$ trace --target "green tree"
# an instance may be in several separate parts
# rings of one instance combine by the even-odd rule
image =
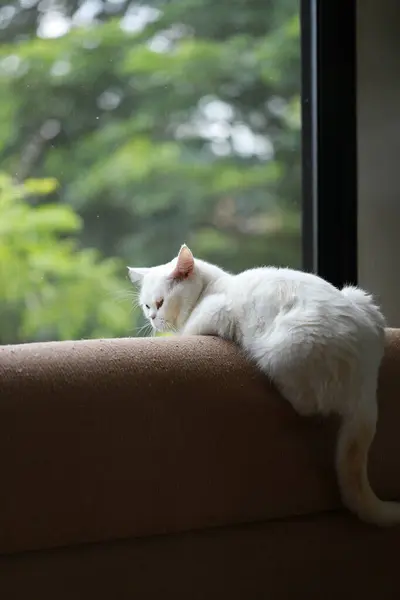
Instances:
[[[37,206],[30,204],[29,197],[46,195],[52,192],[57,185],[54,179],[28,180],[22,185],[14,185],[8,175],[0,173],[0,312],[1,316],[0,343],[14,343],[32,340],[75,339],[88,336],[125,335],[132,329],[128,310],[114,300],[124,285],[117,273],[123,270],[116,260],[100,261],[96,250],[78,250],[72,236],[79,232],[81,221],[70,207],[51,204]]]

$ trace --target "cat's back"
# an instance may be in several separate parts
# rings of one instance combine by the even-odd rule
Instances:
[[[285,339],[288,331],[296,331],[302,339],[311,332],[309,324],[313,325],[312,334],[322,337],[330,332],[332,326],[350,332],[356,330],[358,318],[352,302],[339,290],[323,279],[311,273],[276,267],[263,267],[242,272],[232,278],[229,296],[229,306],[236,319],[240,333],[240,339],[245,346],[257,337],[268,332],[273,323],[275,328],[279,325]]]
[[[248,270],[237,275],[232,278],[229,294],[229,304],[239,322],[249,325],[253,328],[254,324],[262,322],[266,324],[270,323],[278,317],[290,317],[293,323],[303,323],[310,320],[323,322],[327,318],[331,317],[336,314],[349,315],[352,310],[351,302],[337,288],[314,274],[284,268],[266,267]]]
[[[300,299],[304,297],[308,300],[322,298],[326,300],[330,298],[341,298],[343,297],[340,291],[328,282],[314,274],[287,268],[271,267],[260,267],[245,271],[234,276],[232,283],[235,291],[239,298],[254,297],[260,296],[271,299],[275,297],[280,303],[295,298]]]

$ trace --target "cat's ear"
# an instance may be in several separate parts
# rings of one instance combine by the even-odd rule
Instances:
[[[177,259],[176,265],[172,274],[172,278],[180,279],[189,277],[193,273],[194,267],[194,258],[192,253],[190,249],[183,243],[179,252]]]
[[[151,269],[147,268],[133,268],[128,266],[127,268],[129,277],[132,283],[136,284],[142,282],[143,278],[148,272]]]

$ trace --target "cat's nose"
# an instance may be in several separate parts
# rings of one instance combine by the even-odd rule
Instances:
[[[150,319],[153,320],[155,319],[156,315],[156,314],[157,313],[154,312],[150,313]]]

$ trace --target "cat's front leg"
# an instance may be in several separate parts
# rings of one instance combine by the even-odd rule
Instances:
[[[187,322],[181,331],[181,335],[217,335],[216,328],[212,324],[205,322],[201,319],[191,319],[188,323]]]
[[[225,337],[224,332],[227,326],[227,318],[225,308],[225,297],[219,294],[215,294],[204,299],[192,314],[181,330],[181,335],[204,335]]]

